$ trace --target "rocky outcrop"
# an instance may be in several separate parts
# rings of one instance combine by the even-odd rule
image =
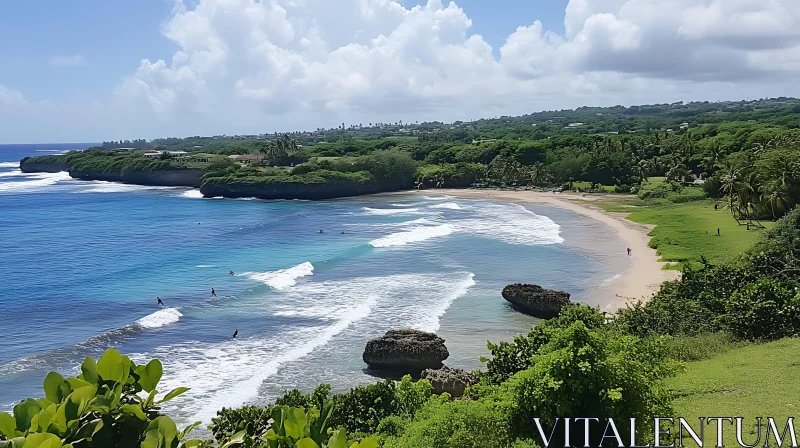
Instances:
[[[461,369],[455,369],[445,366],[440,369],[426,369],[421,374],[421,378],[429,380],[433,388],[434,393],[438,394],[447,393],[455,398],[462,397],[467,386],[477,384],[478,380],[473,374]]]
[[[85,180],[94,180],[118,182],[151,186],[165,186],[200,187],[202,183],[202,178],[206,171],[199,169],[186,169],[166,169],[146,171],[110,172],[85,172],[74,170],[70,170],[70,176],[74,178]]]
[[[370,370],[392,372],[396,374],[410,374],[417,377],[424,369],[438,369],[442,367],[442,361],[448,358],[449,354],[443,339],[434,334],[415,330],[390,330],[384,336],[368,341],[362,357],[364,362],[368,365]]]
[[[206,197],[246,198],[251,197],[268,200],[279,199],[285,199],[320,200],[378,193],[410,188],[410,186],[401,186],[385,185],[375,182],[362,183],[338,179],[331,179],[323,183],[283,182],[265,183],[245,183],[241,182],[219,183],[206,183],[199,190]]]
[[[20,164],[20,170],[25,173],[56,173],[60,172],[69,171],[69,164],[50,163],[46,163],[26,162],[24,159]]]
[[[512,304],[515,308],[524,313],[538,318],[545,319],[556,317],[563,307],[570,304],[570,294],[563,291],[558,291],[545,289],[538,285],[524,284],[514,284],[505,287],[502,292],[503,298]]]

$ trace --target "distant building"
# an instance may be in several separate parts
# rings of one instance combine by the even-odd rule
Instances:
[[[243,165],[255,165],[264,163],[265,156],[261,154],[244,154],[242,155],[234,155],[228,156],[229,159]]]
[[[187,160],[189,157],[189,153],[184,151],[146,151],[143,155],[150,158],[158,158],[162,157],[165,153],[170,158],[174,160],[179,161]]]
[[[578,122],[574,123],[569,123],[567,127],[571,127],[572,128],[576,127],[580,127],[584,126],[584,123]]]

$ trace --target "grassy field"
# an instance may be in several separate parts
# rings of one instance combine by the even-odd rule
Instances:
[[[714,210],[714,201],[707,200],[679,203],[664,202],[658,203],[649,203],[636,199],[616,199],[607,201],[598,201],[598,205],[607,211],[631,213],[627,218],[634,222],[657,225],[651,233],[650,246],[656,249],[662,260],[671,263],[670,268],[679,268],[682,261],[697,265],[703,255],[712,263],[717,264],[732,260],[749,248],[763,231],[755,228],[748,231],[745,225],[738,225],[729,212],[723,209]],[[763,223],[768,227],[773,223]],[[721,233],[717,237],[718,227]]]
[[[779,432],[783,430],[787,416],[797,417],[800,412],[800,360],[796,357],[800,350],[800,339],[786,339],[775,342],[751,345],[736,349],[707,360],[687,363],[685,371],[666,382],[675,399],[673,405],[677,416],[684,417],[698,431],[698,417],[739,416],[744,417],[744,443],[753,444],[757,436],[755,417],[775,417]],[[737,446],[734,426],[726,423],[724,427],[724,446]],[[716,425],[706,426],[704,441],[704,446],[713,446],[716,441]],[[690,439],[685,437],[684,442],[687,446],[696,446]],[[762,436],[759,446],[764,446],[764,429],[762,424]],[[792,444],[784,442],[784,447]],[[795,427],[800,429],[796,420]],[[769,446],[778,446],[772,442]]]

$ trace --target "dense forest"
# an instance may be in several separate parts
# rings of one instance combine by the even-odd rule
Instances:
[[[712,103],[679,103],[629,107],[593,108],[542,112],[529,115],[450,123],[370,123],[286,134],[176,138],[109,142],[82,155],[71,155],[84,171],[92,166],[104,170],[152,169],[193,166],[190,162],[170,161],[168,155],[156,161],[143,161],[139,156],[143,150],[176,151],[210,155],[212,162],[199,166],[207,170],[206,182],[213,185],[324,184],[331,179],[364,184],[385,184],[384,190],[431,186],[466,187],[477,182],[501,186],[524,186],[603,191],[632,192],[648,198],[668,198],[689,185],[702,185],[708,197],[726,197],[725,203],[737,220],[778,218],[798,202],[800,191],[800,99],[779,98],[766,100]],[[222,155],[262,154],[264,163],[242,167]],[[653,177],[666,180],[658,186],[642,189],[642,182]],[[51,164],[70,156],[51,156]],[[34,160],[43,163],[47,156]]]

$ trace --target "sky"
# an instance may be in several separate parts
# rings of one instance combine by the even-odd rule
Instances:
[[[464,120],[590,105],[605,106],[700,100],[734,100],[778,96],[800,96],[800,27],[800,0],[489,0],[206,0],[41,0],[5,2],[0,19],[0,143],[38,143],[221,134],[248,134],[300,130],[383,121]]]

